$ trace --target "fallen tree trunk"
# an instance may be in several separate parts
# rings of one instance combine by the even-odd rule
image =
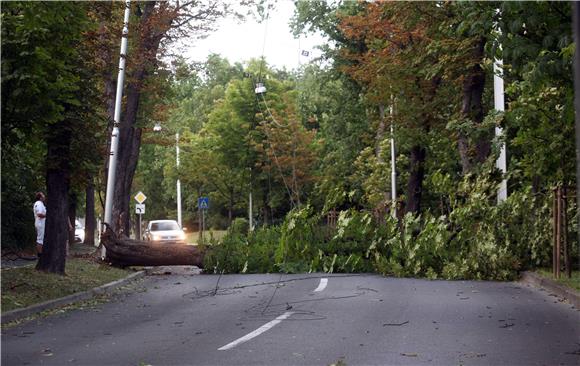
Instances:
[[[127,266],[155,266],[178,265],[193,265],[203,269],[203,259],[205,253],[196,246],[180,244],[174,244],[162,243],[134,240],[128,238],[118,237],[109,228],[101,235],[101,241],[107,250],[105,260],[116,266],[126,267]]]

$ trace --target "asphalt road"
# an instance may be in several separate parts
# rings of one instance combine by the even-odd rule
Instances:
[[[2,365],[326,365],[338,363],[345,365],[580,365],[580,312],[546,293],[514,283],[422,280],[386,278],[374,275],[274,275],[225,275],[220,278],[216,275],[177,275],[149,276],[120,293],[108,302],[85,310],[76,309],[2,330]]]

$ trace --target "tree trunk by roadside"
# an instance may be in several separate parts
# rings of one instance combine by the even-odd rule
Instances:
[[[474,129],[479,128],[484,119],[483,100],[483,94],[485,83],[486,75],[480,64],[483,59],[484,54],[485,38],[480,38],[473,47],[472,56],[474,63],[467,71],[463,84],[463,100],[460,114],[462,118],[470,120],[473,124]],[[491,150],[491,142],[487,136],[478,135],[473,142],[464,132],[460,132],[458,142],[458,148],[462,167],[463,175],[472,172],[475,167],[485,161],[489,155]]]
[[[386,127],[385,120],[385,112],[384,105],[380,103],[379,108],[379,116],[380,118],[375,140],[376,140],[375,154],[378,163],[383,167],[384,160],[382,156],[383,153],[382,144],[384,140],[384,136]],[[383,207],[388,207],[389,203],[392,199],[391,195],[391,191],[387,189],[383,194],[383,202],[379,206],[380,209],[384,211]]]
[[[407,201],[405,207],[405,213],[409,212],[416,213],[420,212],[422,194],[423,186],[422,186],[424,175],[424,165],[426,157],[426,149],[420,145],[416,145],[411,148],[410,157],[410,174],[407,186]]]
[[[233,211],[235,196],[234,197],[235,192],[234,191],[234,187],[232,186],[230,190],[230,194],[228,208],[228,228],[231,227],[233,220]]]
[[[95,242],[96,219],[95,212],[95,193],[93,181],[93,177],[90,177],[86,189],[86,200],[85,223],[85,238],[84,242],[85,244],[94,246]]]
[[[179,244],[174,244],[149,242],[138,240],[134,240],[122,237],[118,237],[108,228],[102,236],[102,243],[107,249],[107,260],[114,265],[122,267],[131,266],[151,266],[174,265],[194,265],[203,269],[203,261],[205,253],[200,250],[198,246]]]
[[[46,179],[47,185],[47,214],[45,228],[43,251],[36,266],[36,270],[64,275],[66,260],[66,242],[68,238],[68,210],[70,170],[70,160],[71,130],[70,121],[64,120],[48,128],[47,137]]]
[[[129,81],[126,88],[126,106],[119,128],[119,146],[117,160],[117,177],[114,188],[113,209],[113,229],[117,232],[121,231],[128,234],[130,230],[130,210],[131,188],[139,157],[142,129],[136,125],[143,85],[149,72],[157,62],[156,58],[160,42],[171,24],[155,27],[150,25],[155,11],[156,1],[141,3],[142,11],[138,18],[139,25],[136,34],[136,45],[129,60],[133,66],[128,76]],[[116,220],[120,220],[120,227],[116,227]]]

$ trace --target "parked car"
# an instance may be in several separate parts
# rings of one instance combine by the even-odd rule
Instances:
[[[144,235],[145,240],[166,243],[176,243],[185,244],[185,233],[184,231],[175,220],[154,220],[150,221]]]
[[[78,242],[83,243],[85,239],[85,230],[79,220],[75,220],[75,242]]]

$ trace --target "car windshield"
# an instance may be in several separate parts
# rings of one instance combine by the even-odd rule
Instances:
[[[162,231],[179,230],[179,227],[176,222],[161,222],[157,223],[152,223],[151,226],[151,231]]]

